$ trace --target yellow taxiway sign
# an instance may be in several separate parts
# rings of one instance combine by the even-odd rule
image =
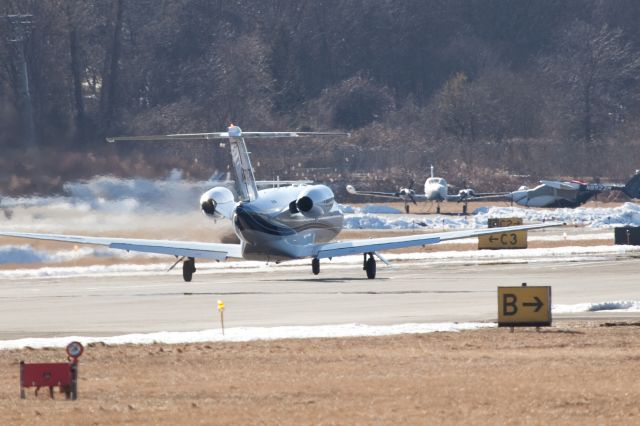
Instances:
[[[511,327],[518,326],[550,326],[552,321],[551,314],[551,286],[523,286],[518,287],[498,287],[498,325]]]
[[[494,234],[479,236],[478,239],[478,249],[522,249],[527,248],[527,231],[500,232],[498,228]],[[520,218],[490,218],[488,221],[488,228],[496,228],[508,226],[521,225],[523,220]]]

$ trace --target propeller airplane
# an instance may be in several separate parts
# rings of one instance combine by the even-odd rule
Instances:
[[[403,200],[406,214],[410,213],[410,208],[409,203],[417,204],[418,201],[430,201],[436,203],[436,213],[440,214],[441,210],[440,203],[445,201],[454,202],[463,202],[463,214],[467,213],[467,202],[477,196],[481,196],[494,195],[494,193],[487,193],[477,194],[473,189],[469,188],[462,189],[456,194],[449,194],[448,190],[450,186],[444,178],[434,176],[434,168],[431,164],[430,169],[431,174],[426,180],[424,184],[424,194],[417,194],[413,187],[414,183],[413,179],[408,188],[401,188],[395,192],[359,191],[352,185],[346,185],[347,192],[353,195],[358,195],[387,198]]]

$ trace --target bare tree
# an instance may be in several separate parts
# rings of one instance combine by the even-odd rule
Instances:
[[[482,111],[478,108],[479,98],[478,94],[473,88],[466,75],[460,72],[450,79],[435,97],[439,125],[445,134],[453,137],[457,142],[463,155],[465,163],[472,167],[474,157],[474,150],[480,135],[480,124],[483,120]]]
[[[559,107],[562,118],[572,125],[568,132],[588,144],[614,130],[627,118],[627,110],[637,100],[640,65],[640,58],[629,43],[625,42],[622,30],[609,28],[607,24],[598,27],[582,21],[576,21],[564,31],[556,54],[541,59],[543,70],[548,77],[553,89],[552,98]]]
[[[113,0],[112,9],[112,30],[109,47],[106,51],[109,59],[105,59],[103,72],[101,96],[100,100],[102,116],[105,121],[105,128],[109,128],[112,124],[117,97],[119,81],[119,63],[121,55],[122,43],[123,14],[124,10],[124,0]]]

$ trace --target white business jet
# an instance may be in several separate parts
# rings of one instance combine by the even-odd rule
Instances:
[[[463,214],[467,214],[467,201],[476,195],[475,190],[468,188],[462,189],[456,194],[449,194],[449,185],[444,178],[434,176],[434,168],[431,164],[430,171],[430,177],[427,178],[424,184],[424,194],[417,194],[413,187],[414,182],[412,181],[408,188],[401,188],[395,192],[358,191],[351,185],[346,186],[347,192],[353,195],[359,195],[388,198],[403,200],[406,214],[410,212],[409,203],[417,204],[418,201],[429,201],[436,202],[436,213],[440,215],[440,203],[444,201],[463,202]],[[491,195],[489,194],[479,194],[482,195]]]
[[[320,260],[340,256],[362,254],[364,258],[363,268],[368,278],[373,279],[376,275],[376,257],[388,264],[385,258],[380,255],[380,251],[428,244],[495,233],[495,229],[468,230],[394,237],[362,239],[347,241],[331,241],[342,230],[343,218],[330,188],[324,185],[309,185],[287,186],[258,190],[244,138],[289,138],[331,136],[349,136],[343,133],[293,132],[243,132],[239,127],[231,125],[226,132],[107,138],[109,142],[121,141],[194,140],[228,139],[239,191],[239,200],[235,199],[233,194],[227,187],[215,187],[205,192],[200,199],[200,207],[206,216],[216,219],[225,218],[231,220],[241,244],[234,244],[81,236],[11,232],[0,232],[4,236],[60,241],[78,244],[93,244],[121,250],[172,255],[183,261],[183,279],[190,282],[195,269],[195,258],[213,259],[219,261],[231,258],[268,261],[278,263],[292,259],[311,258],[312,274],[318,274],[320,270]],[[559,225],[559,223],[546,223],[501,228],[500,232],[533,229]]]

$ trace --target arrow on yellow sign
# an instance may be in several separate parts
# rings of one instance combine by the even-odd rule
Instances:
[[[537,308],[533,311],[536,312],[538,312],[544,305],[542,301],[536,296],[535,297],[535,303],[528,302],[524,302],[523,305],[525,307],[531,307],[533,306]]]

